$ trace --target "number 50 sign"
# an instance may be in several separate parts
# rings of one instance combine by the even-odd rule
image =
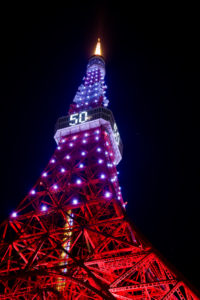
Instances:
[[[86,122],[88,120],[88,116],[87,111],[83,111],[83,112],[72,114],[70,115],[70,119],[69,124],[70,126]]]

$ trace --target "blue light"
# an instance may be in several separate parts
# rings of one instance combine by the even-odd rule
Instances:
[[[13,212],[11,215],[11,217],[16,218],[17,216],[17,212]]]
[[[47,206],[45,205],[44,204],[41,208],[42,211],[47,211]]]
[[[106,199],[107,198],[110,198],[111,196],[111,194],[108,190],[105,194]]]
[[[102,164],[103,162],[102,158],[101,160],[100,158],[98,161],[99,164]]]
[[[78,199],[74,198],[72,201],[72,203],[76,205],[77,203],[78,205]]]
[[[100,177],[101,179],[105,179],[106,177],[106,175],[105,174],[101,174]]]
[[[58,185],[56,184],[54,185],[53,186],[54,190],[57,190],[58,189]]]

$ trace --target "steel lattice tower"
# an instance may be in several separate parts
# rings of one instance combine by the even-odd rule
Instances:
[[[10,217],[1,224],[0,261],[0,299],[125,299],[155,299],[192,300],[198,298],[191,290],[160,258],[151,247],[137,232],[126,216],[124,203],[118,181],[117,165],[121,159],[122,153],[122,145],[118,129],[111,111],[107,109],[108,101],[105,95],[106,86],[104,82],[105,72],[105,63],[101,54],[100,41],[98,41],[95,54],[89,61],[83,83],[78,89],[67,116],[59,118],[56,124],[55,137],[58,146],[48,164],[31,191],[22,201]]]

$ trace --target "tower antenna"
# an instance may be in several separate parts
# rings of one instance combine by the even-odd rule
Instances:
[[[100,55],[101,56],[102,55],[101,44],[100,38],[98,38],[98,39],[95,50],[94,55]]]

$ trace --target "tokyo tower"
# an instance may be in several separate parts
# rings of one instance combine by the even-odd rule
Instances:
[[[46,299],[119,299],[126,300],[130,299],[189,300],[200,299],[168,266],[140,235],[126,216],[126,204],[123,200],[118,180],[118,173],[116,168],[122,157],[122,143],[115,120],[111,111],[107,107],[109,102],[106,97],[105,72],[105,62],[101,52],[100,40],[98,40],[94,55],[89,60],[83,82],[79,87],[70,107],[68,115],[59,118],[56,124],[54,137],[57,144],[57,148],[37,182],[15,210],[0,226],[0,299]]]

